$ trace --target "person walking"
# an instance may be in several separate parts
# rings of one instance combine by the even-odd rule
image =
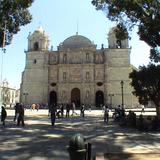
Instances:
[[[22,104],[20,104],[19,107],[18,111],[18,115],[17,126],[21,125],[19,124],[22,123],[23,128],[25,126],[24,119],[24,108]]]
[[[50,112],[51,124],[53,127],[55,125],[56,113],[56,105],[51,105],[49,111]]]
[[[76,111],[75,113],[76,107],[75,102],[72,102],[72,115],[70,116],[74,116],[74,114],[77,115]]]
[[[7,116],[7,113],[3,105],[1,108],[1,121],[3,126],[5,126],[5,120]]]
[[[104,111],[104,122],[107,123],[109,122],[109,110],[108,106],[105,106]]]

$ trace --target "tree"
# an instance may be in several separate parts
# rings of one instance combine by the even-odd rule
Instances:
[[[135,90],[134,93],[139,99],[139,102],[142,104],[146,103],[149,101],[153,101],[156,107],[156,111],[160,120],[160,90],[159,92],[160,86],[160,65],[154,65],[158,62],[160,62],[160,0],[92,0],[92,4],[96,6],[96,9],[106,12],[108,19],[112,21],[117,21],[118,23],[117,27],[121,29],[116,30],[116,38],[121,39],[130,37],[126,33],[126,28],[127,31],[132,30],[134,26],[138,26],[138,34],[141,40],[147,43],[150,47],[150,57],[151,63],[147,67],[141,66],[138,71],[134,70],[129,76],[132,80],[131,84]]]
[[[154,103],[156,107],[156,112],[160,120],[160,65],[156,66],[155,64],[149,64],[147,67],[143,66],[141,66],[139,71],[135,70],[132,71],[129,76],[132,80],[131,85],[133,86],[134,90],[133,94],[137,96],[139,98],[139,102],[142,104],[146,104],[149,101],[155,102]]]
[[[92,0],[92,4],[95,5],[97,9],[100,9],[107,13],[107,17],[112,21],[117,21],[119,25],[125,27],[129,30],[131,30],[135,25],[138,26],[138,34],[141,40],[142,40],[148,44],[151,48],[150,53],[150,57],[152,61],[156,62],[160,61],[160,19],[160,1],[158,0]]]
[[[28,9],[30,7],[34,0],[1,0],[0,3],[0,47],[4,47],[6,45],[10,44],[14,34],[16,34],[20,29],[20,27],[25,25],[31,22],[32,17],[29,12]]]

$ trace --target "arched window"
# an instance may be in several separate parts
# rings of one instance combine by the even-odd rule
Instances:
[[[95,101],[96,107],[101,107],[104,103],[104,95],[103,91],[99,91],[101,90],[97,91],[95,97]]]
[[[89,53],[86,53],[86,60],[88,63],[89,59]]]
[[[35,65],[37,62],[37,60],[35,58],[33,62]]]
[[[34,49],[36,52],[39,48],[39,44],[40,43],[36,42],[34,44]]]

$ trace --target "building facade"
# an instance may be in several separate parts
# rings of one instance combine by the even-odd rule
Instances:
[[[14,86],[13,88],[5,78],[4,81],[2,81],[1,90],[2,104],[7,107],[12,107],[17,103],[19,102],[20,96],[20,89],[16,89]]]
[[[42,104],[61,103],[70,103],[74,101],[77,107],[83,103],[87,105],[90,104],[97,106],[104,104],[109,104],[113,106],[124,103],[124,105],[129,107],[137,105],[137,99],[132,94],[132,89],[130,85],[129,73],[132,71],[132,67],[130,63],[130,52],[131,50],[128,45],[128,40],[118,41],[115,36],[115,28],[111,29],[108,35],[108,48],[101,47],[101,49],[97,49],[97,46],[87,38],[81,35],[76,34],[66,39],[58,46],[56,51],[53,51],[52,46],[49,50],[49,37],[41,27],[28,36],[28,50],[26,53],[26,61],[25,68],[22,74],[21,91],[20,99],[22,103],[27,104],[38,103]]]

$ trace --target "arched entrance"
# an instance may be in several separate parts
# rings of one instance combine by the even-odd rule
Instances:
[[[74,88],[73,90],[72,88],[71,95],[71,102],[74,102],[77,108],[78,107],[80,106],[80,89],[76,88]]]
[[[49,104],[51,105],[52,104],[56,104],[57,106],[57,93],[55,91],[51,91],[50,94],[50,100]]]
[[[98,107],[99,107],[104,104],[104,93],[103,92],[99,90],[99,91],[96,92],[95,103],[97,108]]]

